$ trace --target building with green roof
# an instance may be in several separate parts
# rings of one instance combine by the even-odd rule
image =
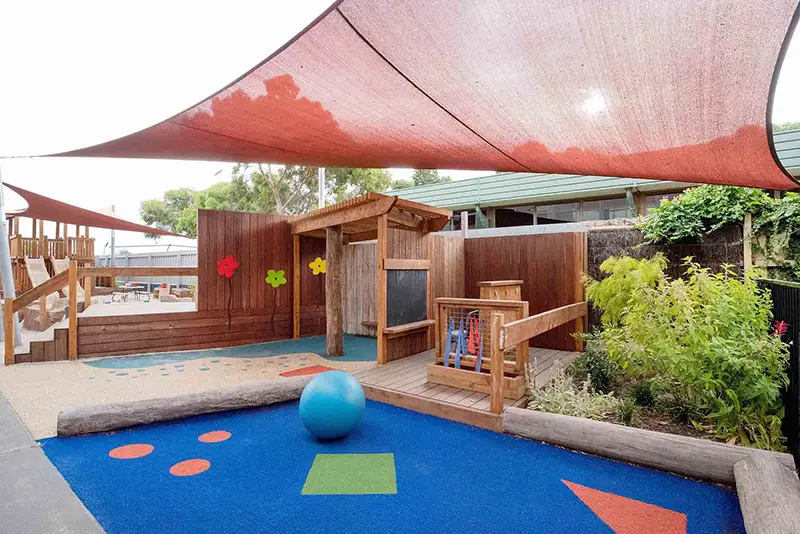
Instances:
[[[506,172],[456,181],[397,190],[392,193],[406,199],[453,210],[455,223],[459,222],[461,212],[468,212],[470,227],[497,227],[616,219],[646,214],[648,210],[658,205],[661,199],[673,197],[694,184],[672,181],[596,176]],[[800,130],[774,133],[775,147],[780,161],[791,174],[800,178]]]

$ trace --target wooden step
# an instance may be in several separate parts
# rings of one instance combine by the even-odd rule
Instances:
[[[362,382],[362,386],[367,398],[418,412],[502,433],[502,417],[497,414],[444,402],[409,393],[405,393],[378,386],[369,385]]]

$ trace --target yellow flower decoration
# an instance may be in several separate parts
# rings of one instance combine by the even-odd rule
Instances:
[[[312,270],[314,275],[317,275],[326,273],[326,261],[318,256],[314,261],[309,264],[309,266]]]

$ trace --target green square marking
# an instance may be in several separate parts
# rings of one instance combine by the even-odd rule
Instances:
[[[353,495],[376,494],[397,494],[394,453],[380,453],[378,454],[317,454],[308,474],[301,493],[305,495]]]

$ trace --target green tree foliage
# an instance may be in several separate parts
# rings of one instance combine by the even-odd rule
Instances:
[[[796,130],[800,130],[800,122],[783,122],[785,123],[773,124],[773,132],[779,132]]]
[[[339,202],[370,192],[382,192],[389,188],[391,181],[391,176],[387,170],[381,169],[339,168],[326,169],[326,180],[333,185],[328,189],[332,195],[335,202]]]
[[[695,188],[689,189],[674,199],[662,201],[644,220],[639,227],[648,243],[674,243],[687,238],[695,238],[712,232],[731,222],[741,222],[747,213],[757,216],[770,208],[772,199],[761,190],[729,186],[705,185]]]
[[[419,186],[426,185],[449,182],[453,179],[449,176],[440,176],[438,170],[432,169],[415,169],[411,177],[414,186]]]
[[[281,166],[266,164],[237,164],[232,171],[231,180],[217,183],[204,190],[195,191],[185,188],[165,192],[163,199],[144,200],[140,206],[140,215],[146,224],[191,236],[197,236],[197,209],[223,210],[270,213],[283,215],[304,213],[317,208],[318,167],[289,165]],[[381,192],[387,188],[391,180],[387,171],[379,169],[328,168],[326,172],[326,188],[329,202],[339,202],[367,192]],[[152,239],[158,236],[148,234]]]
[[[415,185],[413,181],[404,179],[400,179],[391,181],[391,189],[396,190],[405,189],[413,187]]]
[[[742,444],[775,449],[782,448],[783,438],[780,431],[782,408],[780,392],[789,382],[785,371],[788,361],[788,346],[772,331],[771,300],[769,293],[759,288],[752,276],[739,277],[729,269],[715,275],[686,259],[686,279],[671,280],[662,272],[666,264],[662,257],[651,259],[610,258],[600,268],[610,275],[602,281],[588,280],[586,294],[592,303],[604,312],[604,324],[600,339],[607,347],[609,357],[630,376],[638,380],[657,380],[663,397],[681,399],[681,413],[698,414],[696,425],[713,430],[720,439],[734,438]],[[623,296],[624,303],[613,296],[616,292]],[[686,406],[686,399],[693,399],[693,405]]]

